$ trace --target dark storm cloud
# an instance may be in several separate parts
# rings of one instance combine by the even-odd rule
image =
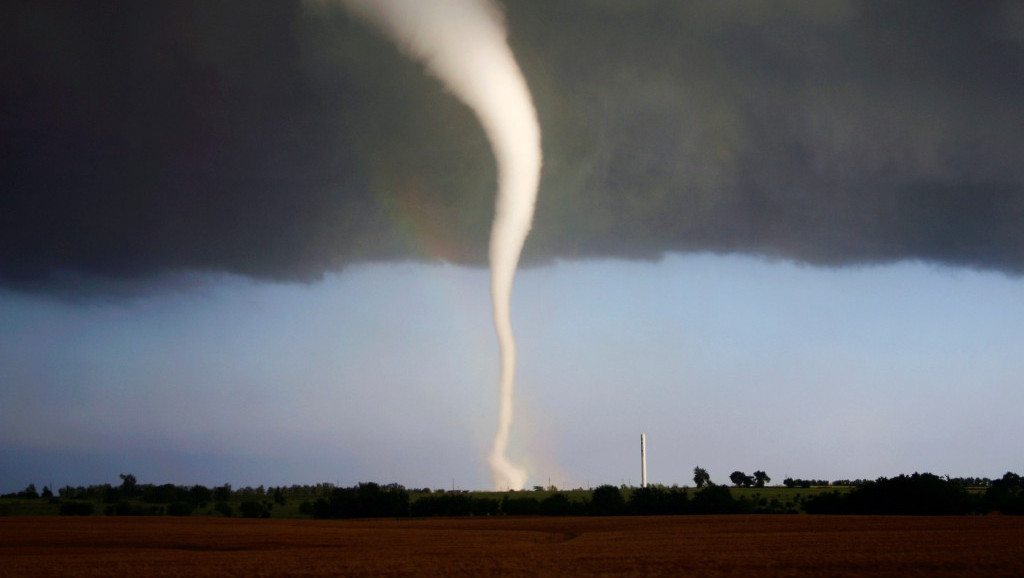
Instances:
[[[545,165],[534,231],[526,246],[525,262],[596,257],[654,258],[668,251],[738,251],[833,265],[913,259],[1021,273],[1024,269],[1024,73],[1024,10],[1014,2],[642,2],[530,0],[506,3],[511,42],[532,88],[544,133]],[[308,279],[357,261],[439,258],[461,263],[484,263],[495,187],[494,166],[482,132],[470,112],[380,37],[337,10],[304,7],[297,2],[48,2],[8,1],[0,8],[2,173],[0,208],[0,279],[10,287],[43,288],[85,275],[114,279],[142,279],[177,270],[225,271],[273,279]]]

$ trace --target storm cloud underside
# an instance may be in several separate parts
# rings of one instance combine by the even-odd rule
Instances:
[[[545,161],[534,229],[523,257],[524,264],[597,257],[653,259],[672,251],[740,252],[828,265],[918,260],[1021,274],[1024,270],[1024,149],[1018,131],[1024,124],[1024,13],[1015,2],[857,2],[775,3],[523,1],[505,5],[509,40],[534,95],[544,135]],[[183,271],[225,271],[263,279],[310,280],[353,263],[404,260],[443,260],[459,264],[486,265],[496,171],[482,128],[455,98],[361,22],[340,11],[326,18],[296,2],[105,3],[7,2],[0,9],[3,86],[0,90],[0,128],[4,136],[0,204],[0,282],[13,289],[62,291],[80,277],[132,281]]]

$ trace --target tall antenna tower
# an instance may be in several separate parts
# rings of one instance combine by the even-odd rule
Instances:
[[[646,454],[646,435],[642,432],[640,440],[641,465],[642,469],[641,476],[641,488],[647,488],[647,477]]]

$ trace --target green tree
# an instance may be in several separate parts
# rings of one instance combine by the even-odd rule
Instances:
[[[710,476],[707,470],[698,466],[694,468],[694,474],[693,479],[696,487],[701,488],[710,485]]]

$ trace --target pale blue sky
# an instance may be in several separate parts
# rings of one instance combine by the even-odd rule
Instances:
[[[512,301],[520,355],[512,456],[530,470],[530,483],[570,487],[639,482],[638,436],[647,432],[651,482],[690,485],[693,466],[704,466],[719,483],[734,470],[764,469],[777,483],[787,476],[819,479],[870,478],[922,471],[959,476],[996,476],[1021,469],[1024,359],[1019,329],[1024,319],[1024,281],[1001,274],[915,264],[827,269],[735,256],[689,255],[652,262],[601,261],[571,262],[520,271]],[[15,491],[27,485],[117,482],[117,474],[131,472],[146,483],[258,484],[396,482],[415,487],[489,488],[485,456],[495,429],[498,366],[486,270],[442,265],[401,264],[354,267],[310,285],[259,283],[232,277],[208,278],[196,287],[108,303],[60,301],[8,292],[0,297],[0,491]]]

